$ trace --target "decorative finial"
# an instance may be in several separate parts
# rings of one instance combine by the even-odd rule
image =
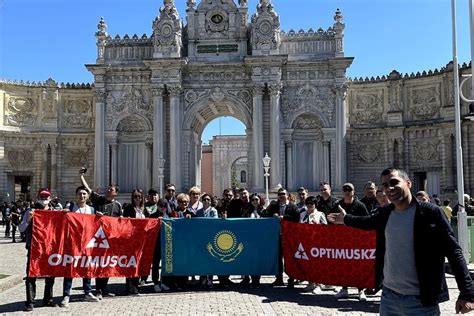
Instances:
[[[338,7],[335,13],[334,20],[337,23],[342,23],[343,19],[343,17],[339,8]]]
[[[196,3],[196,1],[194,0],[187,0],[187,7],[190,9],[194,9],[194,7]]]
[[[97,26],[99,34],[100,33],[105,33],[107,26],[103,17],[101,17],[99,22]]]
[[[248,7],[248,1],[246,0],[239,0],[239,4],[241,8],[245,8]]]

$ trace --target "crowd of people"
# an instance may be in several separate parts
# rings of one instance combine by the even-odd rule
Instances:
[[[319,195],[310,195],[306,188],[300,187],[295,196],[282,187],[277,191],[277,199],[267,204],[264,197],[256,193],[249,192],[246,188],[234,189],[225,189],[221,198],[202,192],[199,187],[192,187],[185,193],[177,193],[175,185],[169,183],[165,187],[165,194],[161,197],[156,189],[149,189],[146,194],[140,189],[133,190],[129,202],[122,204],[116,200],[120,187],[115,184],[109,185],[106,192],[102,195],[92,190],[84,177],[85,170],[81,169],[80,174],[81,185],[76,189],[76,200],[67,203],[63,206],[53,200],[50,190],[44,187],[38,191],[36,203],[24,204],[19,207],[10,206],[7,217],[13,222],[15,216],[15,224],[23,234],[26,245],[28,260],[30,255],[32,218],[35,209],[58,210],[103,216],[138,218],[187,218],[198,217],[221,218],[248,218],[277,217],[281,220],[310,224],[324,225],[345,222],[336,216],[343,214],[364,219],[377,217],[382,211],[393,206],[391,191],[384,182],[381,189],[372,181],[365,182],[363,196],[360,200],[356,195],[353,183],[342,184],[342,198],[338,199],[332,193],[331,185],[325,181],[319,185]],[[161,253],[159,238],[156,243],[151,272],[154,292],[184,289],[194,285],[208,289],[214,286],[230,287],[233,283],[228,276],[218,276],[216,281],[213,276],[187,277],[160,277],[160,267]],[[95,293],[92,292],[91,279],[83,278],[84,301],[98,302],[104,298],[116,296],[108,288],[108,278],[96,278],[95,283]],[[32,311],[35,303],[36,289],[36,278],[26,277],[26,294],[25,311]],[[149,275],[135,278],[126,278],[125,290],[128,295],[139,295],[141,286],[145,285]],[[43,306],[58,306],[53,300],[54,277],[46,277]],[[69,304],[72,279],[64,278],[62,299],[59,306],[66,308]],[[336,290],[333,286],[309,282],[304,290],[316,294],[324,290]],[[278,271],[272,286],[285,286],[283,278],[284,265],[281,250]],[[260,276],[243,276],[241,281],[242,285],[256,288],[260,287]],[[422,191],[415,194],[417,200],[437,205],[437,198],[430,197]],[[366,295],[375,294],[378,289],[358,289],[358,299],[366,302]],[[342,288],[334,297],[339,299],[349,298],[348,288]],[[299,281],[289,277],[286,286],[292,289]],[[443,208],[446,219],[450,220],[454,212]]]

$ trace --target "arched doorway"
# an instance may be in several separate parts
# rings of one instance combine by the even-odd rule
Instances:
[[[214,179],[218,179],[219,184],[214,181],[212,193],[221,195],[223,188],[230,186],[230,168],[234,160],[239,157],[246,157],[252,162],[252,150],[249,150],[249,145],[252,140],[252,119],[249,105],[242,100],[250,101],[250,93],[237,97],[224,90],[218,88],[214,88],[205,95],[188,106],[188,110],[185,114],[183,122],[183,132],[184,136],[183,143],[185,156],[183,162],[185,186],[201,185],[201,180],[202,150],[203,146],[202,137],[204,130],[210,122],[220,117],[230,117],[234,118],[242,123],[244,127],[244,135],[231,135],[227,137],[236,137],[238,145],[232,145],[239,155],[232,159],[222,139],[216,138],[211,141],[213,148],[213,156],[218,155],[223,162],[219,167],[213,162]],[[247,181],[251,186],[252,180],[252,170],[247,170]],[[225,176],[218,176],[227,170],[228,181],[221,181]],[[192,91],[185,93],[185,100],[187,95]]]
[[[291,157],[287,157],[289,170],[288,175],[288,186],[290,190],[295,190],[302,185],[312,191],[316,191],[321,181],[329,181],[329,173],[330,165],[329,161],[330,149],[330,143],[326,141],[322,126],[323,125],[319,117],[311,113],[305,113],[297,116],[292,125],[292,141],[287,149],[287,154]]]
[[[120,186],[121,192],[130,192],[135,188],[146,190],[150,187],[151,179],[151,162],[152,148],[151,141],[147,141],[152,138],[150,124],[148,120],[138,115],[131,115],[122,119],[118,124],[116,129],[117,133],[116,135],[117,143],[111,145],[111,175],[112,181],[115,177],[117,182]],[[113,176],[115,172],[116,177]]]

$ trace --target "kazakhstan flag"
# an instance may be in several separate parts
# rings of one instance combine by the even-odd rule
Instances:
[[[279,251],[279,232],[280,224],[278,218],[240,219],[190,218],[192,219],[164,219],[161,228],[162,273],[167,276],[172,275],[178,276],[193,275],[273,275],[277,274]]]

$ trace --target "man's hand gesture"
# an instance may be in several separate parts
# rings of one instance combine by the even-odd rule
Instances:
[[[344,218],[346,214],[345,210],[339,205],[338,207],[339,211],[339,213],[332,213],[328,214],[327,218],[329,222],[336,224],[344,224]]]
[[[467,313],[473,310],[474,310],[474,303],[469,302],[464,300],[458,299],[456,303],[455,310],[456,308],[456,314],[461,313]]]

